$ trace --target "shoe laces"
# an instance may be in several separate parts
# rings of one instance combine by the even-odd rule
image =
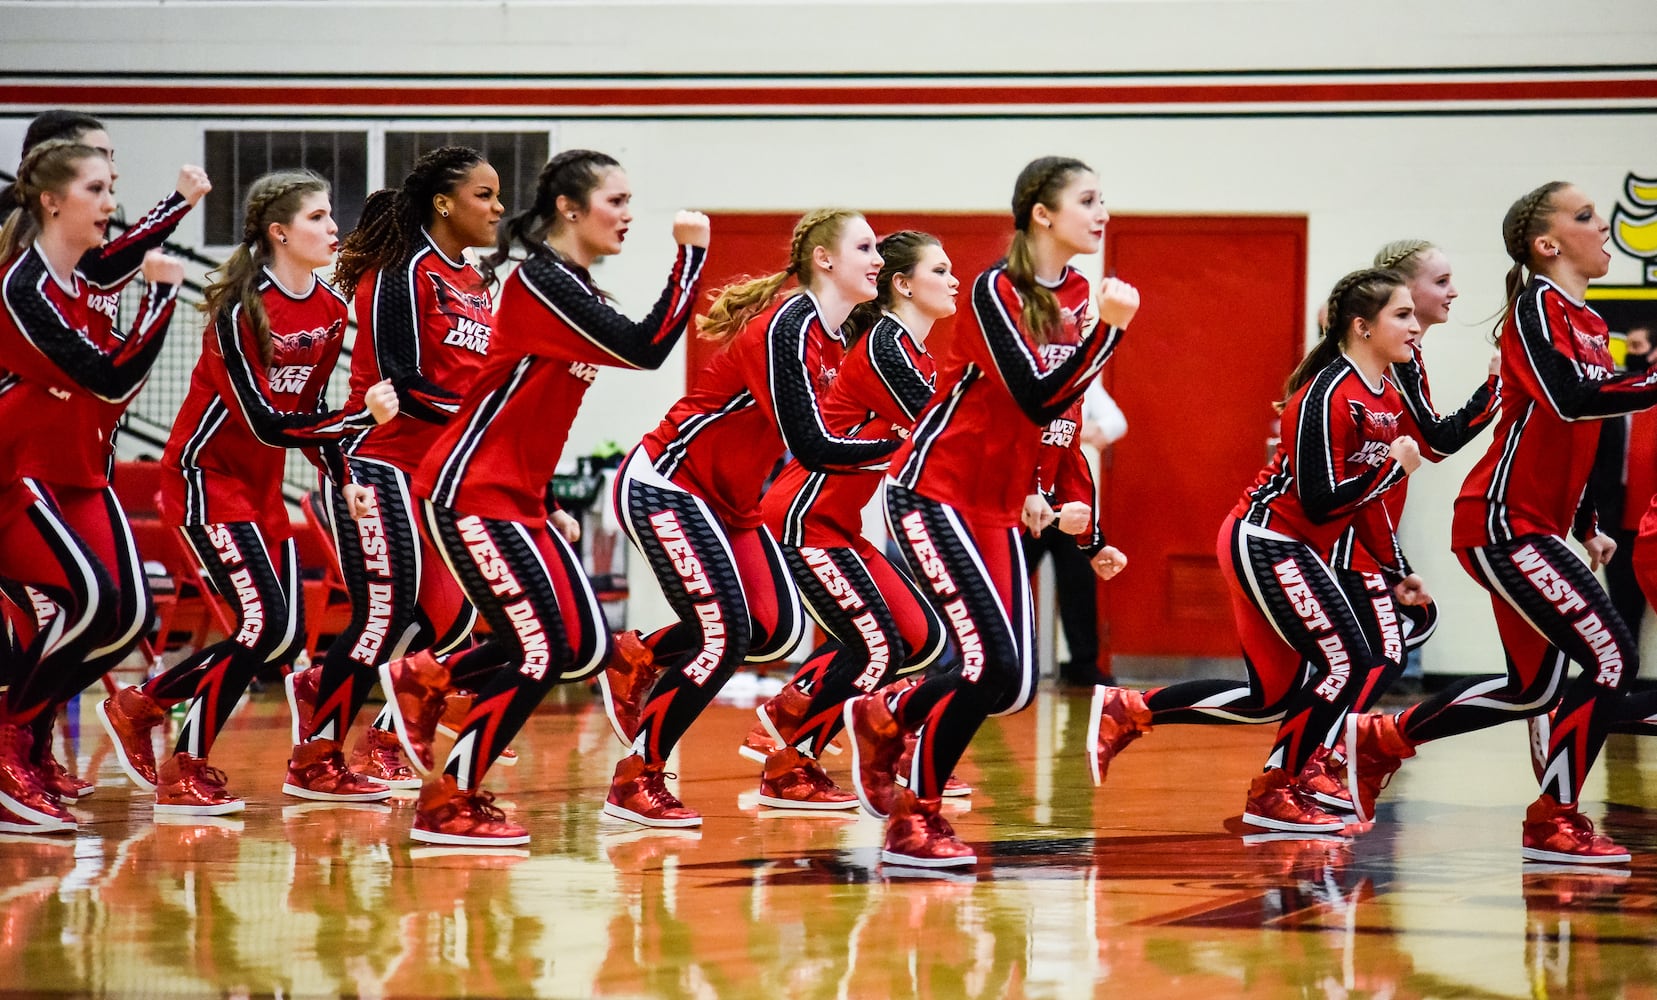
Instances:
[[[226,773],[203,760],[196,761],[195,776],[200,780],[221,790],[226,790],[228,778]]]
[[[640,789],[658,806],[674,808],[682,807],[682,803],[665,785],[666,779],[678,779],[678,774],[661,770],[647,770],[640,775],[638,782]]]
[[[482,789],[475,789],[469,795],[469,799],[472,810],[476,815],[490,822],[505,822],[506,816],[501,808],[493,804],[495,797],[492,792]]]

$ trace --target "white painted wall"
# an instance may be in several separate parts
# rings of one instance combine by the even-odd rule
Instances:
[[[1211,70],[1629,64],[1646,62],[1657,27],[1657,4],[1634,0],[1575,5],[1518,0],[1365,4],[1308,0],[1125,0],[1090,3],[603,3],[373,4],[173,3],[0,3],[0,63],[12,74],[90,66],[127,71],[585,73]],[[612,152],[630,169],[637,217],[626,253],[602,266],[599,280],[635,312],[654,300],[670,258],[669,221],[675,209],[793,211],[830,203],[883,211],[1004,209],[1015,172],[1035,154],[1075,154],[1099,166],[1113,210],[1137,213],[1264,213],[1306,215],[1310,225],[1308,285],[1314,304],[1340,273],[1366,263],[1379,244],[1404,236],[1430,237],[1449,252],[1462,293],[1452,324],[1432,332],[1426,353],[1442,409],[1450,409],[1484,378],[1489,314],[1499,306],[1505,262],[1497,230],[1506,205],[1531,187],[1558,176],[1578,183],[1609,213],[1627,173],[1657,174],[1657,113],[1650,102],[1639,113],[1326,117],[1039,120],[728,120],[715,122],[572,118],[549,120],[559,148],[590,147]],[[1486,597],[1462,572],[1447,549],[1450,503],[1477,449],[1418,475],[1404,529],[1407,548],[1445,610],[1439,637],[1425,649],[1429,671],[1500,671],[1502,667]],[[627,447],[652,425],[682,389],[682,361],[654,373],[606,373],[591,394],[570,441],[578,451],[610,438]],[[200,159],[203,123],[153,115],[111,120],[120,154],[121,192],[139,207],[170,186],[178,161]],[[1229,328],[1225,302],[1214,302],[1213,325],[1174,352],[1205,378],[1251,362],[1248,331]],[[0,117],[0,150],[16,148],[23,120]],[[665,605],[636,602],[634,624],[665,622]],[[1609,282],[1638,283],[1636,262],[1618,259]],[[0,116],[8,112],[4,85],[21,77],[0,73]]]

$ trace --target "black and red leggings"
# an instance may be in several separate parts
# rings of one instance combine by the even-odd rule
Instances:
[[[427,528],[464,592],[491,628],[503,664],[481,686],[444,767],[462,789],[478,788],[488,770],[554,685],[586,678],[600,669],[613,643],[601,609],[579,559],[566,541],[546,522],[535,524],[482,518],[423,501]]]
[[[700,497],[658,473],[641,447],[628,456],[616,481],[614,500],[619,521],[650,566],[680,622],[646,637],[658,662],[666,666],[641,711],[638,750],[652,763],[664,761],[691,725],[741,664],[780,661],[797,645],[803,630],[803,613],[779,546],[764,527],[729,529]]]
[[[175,749],[204,759],[248,685],[264,665],[288,662],[302,649],[304,632],[301,584],[295,542],[253,521],[181,526],[185,541],[217,591],[235,612],[235,633],[200,650],[144,685],[145,692],[166,705],[191,700]]]
[[[1624,700],[1638,670],[1637,644],[1585,562],[1557,535],[1528,535],[1505,542],[1457,551],[1463,566],[1490,594],[1508,666],[1507,675],[1463,678],[1401,714],[1398,724],[1408,740],[1419,743],[1552,711],[1551,739],[1540,788],[1562,803],[1574,803],[1611,727],[1625,714]],[[1585,668],[1574,681],[1566,681],[1567,664],[1572,659]]]
[[[938,660],[946,645],[944,623],[912,580],[861,538],[857,547],[783,547],[783,553],[805,606],[829,638],[808,660],[791,682],[812,697],[806,714],[794,737],[794,745],[814,755],[841,730],[843,718],[841,706],[851,698],[880,689],[898,677],[922,671]]]
[[[1145,696],[1155,724],[1282,723],[1267,765],[1298,773],[1318,745],[1333,745],[1342,722],[1367,678],[1377,675],[1386,660],[1386,632],[1397,633],[1396,621],[1384,631],[1378,618],[1382,603],[1392,605],[1383,582],[1374,581],[1380,592],[1365,591],[1369,600],[1355,607],[1339,577],[1310,546],[1294,538],[1228,516],[1217,537],[1217,555],[1230,585],[1233,612],[1248,674],[1247,684],[1221,680],[1191,681],[1151,691]],[[1383,648],[1373,646],[1369,631],[1374,630]]]
[[[986,717],[1020,711],[1033,697],[1036,677],[1032,603],[1017,527],[975,521],[947,504],[886,482],[887,523],[919,585],[954,637],[961,656],[953,669],[929,677],[896,697],[891,707],[901,726],[919,734],[909,785],[923,798],[936,797]]]
[[[324,657],[311,736],[342,739],[377,682],[378,665],[424,648],[441,657],[459,647],[470,634],[477,615],[435,549],[419,529],[419,514],[406,471],[378,460],[350,459],[354,480],[369,491],[374,510],[355,521],[339,487],[328,487],[333,537],[342,577],[351,601],[352,617]]]

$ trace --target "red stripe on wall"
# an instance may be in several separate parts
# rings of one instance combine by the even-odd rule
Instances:
[[[712,87],[701,85],[631,87],[377,86],[276,85],[0,84],[0,103],[25,105],[172,106],[480,106],[629,107],[757,105],[788,106],[1067,105],[1409,103],[1435,102],[1632,100],[1657,98],[1657,78],[1576,80],[1215,84],[1181,84],[1069,86],[994,85],[765,87],[761,86]]]

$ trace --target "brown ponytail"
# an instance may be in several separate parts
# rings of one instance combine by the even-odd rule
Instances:
[[[770,305],[790,279],[798,281],[802,287],[810,288],[812,251],[819,246],[831,246],[840,238],[850,220],[862,218],[859,212],[841,209],[821,209],[806,213],[795,225],[792,236],[788,264],[784,270],[770,275],[736,282],[719,290],[706,315],[697,318],[699,337],[718,343],[729,341],[752,319]]]
[[[1029,163],[1018,175],[1011,204],[1015,227],[1006,262],[1006,272],[1022,302],[1022,324],[1026,332],[1040,345],[1045,345],[1062,320],[1056,296],[1036,280],[1034,259],[1028,235],[1034,206],[1040,204],[1056,212],[1058,199],[1074,174],[1093,171],[1087,164],[1077,159],[1060,157],[1043,157]]]

